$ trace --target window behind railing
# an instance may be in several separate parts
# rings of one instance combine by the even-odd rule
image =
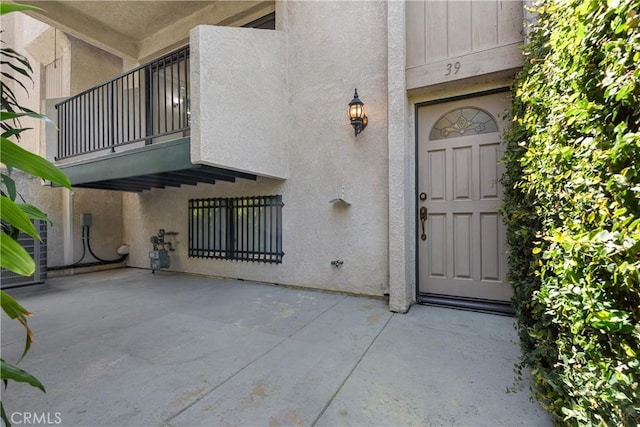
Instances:
[[[189,47],[186,46],[150,63],[130,71],[112,80],[83,92],[56,105],[58,112],[58,145],[57,160],[83,154],[108,149],[114,152],[115,147],[138,142],[149,144],[156,138],[186,132],[190,126],[189,83]]]
[[[227,259],[273,263],[281,263],[284,255],[282,247],[282,195],[249,197],[194,199],[189,200],[189,257]]]

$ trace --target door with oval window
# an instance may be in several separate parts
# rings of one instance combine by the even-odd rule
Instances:
[[[441,299],[447,301],[492,301],[502,303],[510,300],[512,292],[505,280],[506,272],[505,229],[498,212],[501,203],[502,191],[500,179],[503,174],[501,136],[506,122],[501,119],[509,104],[510,93],[503,92],[489,95],[422,106],[418,108],[418,192],[417,196],[418,222],[417,227],[419,288],[420,300]]]

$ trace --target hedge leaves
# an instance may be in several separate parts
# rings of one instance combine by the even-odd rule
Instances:
[[[504,214],[510,251],[509,280],[514,288],[514,302],[523,352],[520,368],[531,368],[536,396],[562,425],[637,425],[640,421],[640,205],[640,14],[640,1],[608,0],[547,0],[536,6],[537,20],[525,49],[525,66],[514,82],[513,125],[507,136]]]

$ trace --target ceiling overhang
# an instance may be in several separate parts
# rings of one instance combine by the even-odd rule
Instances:
[[[133,192],[139,192],[155,188],[178,187],[182,185],[195,185],[199,183],[213,184],[217,181],[235,182],[237,178],[252,180],[256,180],[256,175],[205,165],[193,164],[190,160],[190,138],[184,138],[178,140],[146,146],[78,162],[71,164],[63,164],[58,166],[68,177],[73,187]]]
[[[122,1],[49,0],[32,0],[27,3],[40,7],[42,10],[24,12],[32,17],[83,41],[100,48],[114,55],[138,62],[146,62],[146,59],[156,57],[160,52],[174,49],[179,45],[184,45],[189,38],[189,31],[197,25],[241,26],[275,10],[274,0],[208,1],[168,0]],[[17,0],[6,0],[13,3]]]

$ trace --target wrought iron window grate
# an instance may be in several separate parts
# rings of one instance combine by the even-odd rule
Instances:
[[[189,257],[224,259],[271,263],[281,263],[284,255],[282,248],[282,210],[283,204],[281,195],[248,197],[193,199],[189,200]]]

